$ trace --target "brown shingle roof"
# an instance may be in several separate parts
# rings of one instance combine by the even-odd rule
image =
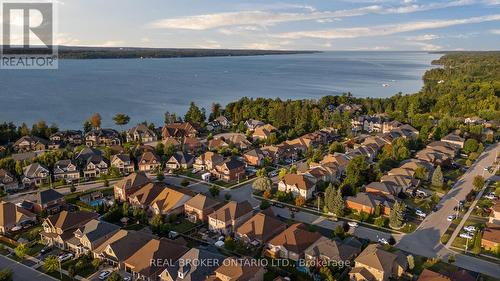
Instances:
[[[59,228],[63,231],[82,225],[89,221],[93,219],[96,219],[100,216],[96,213],[83,211],[67,212],[69,211],[63,211],[59,213],[48,217],[47,219],[55,228]]]
[[[17,224],[24,220],[36,218],[36,215],[10,202],[0,202],[0,226],[7,226]]]
[[[210,198],[202,194],[198,194],[184,204],[187,205],[195,209],[202,210],[217,206],[217,205],[221,203],[216,200]]]
[[[238,281],[244,281],[249,280],[257,274],[261,269],[261,267],[250,262],[251,261],[246,262],[236,258],[228,257],[223,262],[221,266],[215,270],[216,276],[221,275],[225,280]],[[217,278],[213,280],[218,280]]]
[[[145,174],[145,173],[141,172],[137,172],[129,175],[114,185],[122,189],[129,189],[142,186],[148,183],[150,183],[150,181]]]
[[[266,242],[274,236],[280,231],[286,228],[286,224],[281,221],[273,216],[261,212],[256,214],[251,218],[237,228],[236,233],[243,235],[247,237],[251,240],[257,240],[261,242]]]
[[[248,201],[239,202],[231,201],[208,216],[211,218],[226,222],[232,220],[234,220],[252,211],[253,209],[251,205]]]
[[[310,180],[304,175],[290,174],[286,174],[282,180],[286,185],[296,185],[299,189],[308,190],[314,187],[314,183]]]
[[[288,250],[299,254],[306,250],[308,247],[323,236],[319,233],[315,232],[311,232],[304,229],[305,225],[298,223],[292,225],[272,239],[268,243],[271,245],[280,245],[284,247]]]
[[[488,241],[496,243],[500,243],[500,225],[489,223],[487,223],[485,228],[484,229],[482,239]]]

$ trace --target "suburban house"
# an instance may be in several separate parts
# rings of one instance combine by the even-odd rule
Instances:
[[[45,183],[49,183],[50,179],[50,173],[48,169],[44,166],[38,163],[34,163],[22,168],[23,169],[23,173],[22,182],[25,187],[39,186]]]
[[[352,260],[361,252],[361,248],[343,242],[335,239],[331,239],[323,236],[316,241],[307,248],[304,252],[306,261],[309,261],[316,264],[327,264],[333,261],[348,261]]]
[[[15,150],[19,152],[36,151],[46,150],[49,142],[45,139],[36,136],[28,135],[22,137],[16,141],[13,145],[14,150]]]
[[[138,190],[143,186],[151,182],[143,172],[136,172],[138,173],[133,173],[124,178],[118,182],[114,186],[114,198],[123,202],[128,201],[128,197],[132,194]]]
[[[86,134],[85,137],[85,141],[86,145],[91,147],[100,146],[104,146],[121,145],[120,133],[117,131],[113,129],[94,129]]]
[[[382,133],[387,133],[403,125],[402,123],[396,120],[392,120],[394,121],[388,121],[383,123],[382,126]]]
[[[211,172],[215,177],[226,182],[243,179],[245,175],[245,164],[239,160],[233,159],[229,159],[215,165]]]
[[[391,195],[396,196],[402,191],[401,187],[391,182],[371,182],[365,186],[365,192],[370,193],[375,193],[383,195]]]
[[[245,135],[241,133],[234,133],[224,140],[227,142],[227,143],[232,145],[240,150],[245,150],[249,148],[253,144],[249,141],[248,141]]]
[[[252,211],[253,209],[250,203],[247,201],[239,202],[231,201],[226,204],[214,212],[208,215],[209,230],[225,234],[229,234],[233,232],[239,226],[245,221],[252,216]]]
[[[398,279],[403,275],[407,268],[407,260],[406,255],[398,251],[394,253],[383,250],[378,244],[369,244],[359,255],[355,260],[355,266],[349,273],[349,279],[356,281],[367,280],[386,281],[392,279]]]
[[[223,127],[217,120],[214,120],[206,124],[206,130],[210,132],[219,132],[221,131]]]
[[[184,151],[191,152],[189,153],[195,154],[201,151],[203,151],[203,147],[204,148],[202,143],[198,138],[194,137],[188,137],[184,138],[182,146]]]
[[[187,169],[193,166],[194,158],[192,155],[185,153],[181,151],[176,151],[165,164],[166,168],[175,170],[178,169]]]
[[[304,224],[297,223],[292,225],[282,232],[270,240],[267,244],[267,249],[264,253],[273,258],[281,258],[290,259],[296,261],[303,258],[305,250],[308,248],[323,236],[317,232],[311,232],[307,230]]]
[[[318,183],[319,181],[326,182],[334,182],[340,179],[340,176],[337,168],[328,166],[317,165],[311,167],[304,172],[302,172],[298,174],[303,174],[307,176],[315,182],[313,183]]]
[[[271,133],[277,130],[275,127],[270,124],[266,124],[256,128],[253,132],[252,137],[255,140],[266,140],[270,137]]]
[[[147,172],[159,170],[161,167],[161,161],[160,157],[153,152],[149,151],[145,151],[147,152],[144,152],[138,164],[139,170],[142,171]]]
[[[186,202],[185,201],[184,208],[184,212],[186,216],[191,222],[195,222],[199,221],[208,222],[208,215],[214,212],[221,203],[218,201],[210,198],[202,194],[198,194],[192,198]]]
[[[43,231],[40,233],[43,244],[54,246],[64,250],[68,249],[66,242],[74,237],[74,231],[86,224],[88,222],[94,219],[98,219],[99,214],[91,212],[79,211],[71,212],[64,211],[50,216],[42,222]]]
[[[224,140],[226,139],[222,137],[218,137],[220,138],[215,138],[209,141],[208,142],[208,150],[215,151],[213,150],[218,150],[224,148],[229,148],[230,144]]]
[[[495,253],[499,253],[500,251],[500,225],[496,224],[488,223],[486,223],[486,226],[483,231],[481,242],[481,246],[485,249],[491,251]]]
[[[244,122],[244,126],[248,129],[247,130],[253,131],[258,127],[265,125],[265,123],[261,121],[252,119],[249,119]]]
[[[214,152],[208,151],[207,151],[196,158],[193,164],[194,169],[203,170],[209,171],[213,169],[214,169],[215,166],[223,162],[224,160],[223,156]]]
[[[427,269],[424,269],[417,280],[418,281],[475,281],[479,279],[477,273],[473,272],[460,268],[456,269],[450,270],[443,269],[440,273]]]
[[[188,122],[185,122],[181,123],[175,123],[167,124],[163,127],[162,131],[162,135],[163,139],[166,139],[171,137],[174,138],[178,139],[182,139],[186,137],[196,137],[198,134],[198,129],[192,124]]]
[[[131,159],[129,154],[116,154],[111,157],[111,161],[110,163],[111,167],[114,167],[119,170],[121,174],[127,175],[134,172],[134,164],[132,160]]]
[[[315,185],[313,181],[305,175],[291,174],[286,174],[283,178],[278,184],[278,190],[285,192],[291,192],[295,196],[302,196],[307,200],[311,198],[315,189]]]
[[[213,120],[219,122],[220,124],[223,128],[227,128],[231,126],[232,124],[228,118],[222,115],[221,115],[216,118]]]
[[[66,241],[69,250],[75,253],[76,256],[89,253],[93,251],[120,230],[120,226],[96,219],[92,219],[76,230],[73,237]]]
[[[161,141],[165,148],[170,147],[170,146],[177,150],[179,150],[181,147],[181,143],[178,139],[171,137],[170,137]]]
[[[165,265],[174,263],[190,249],[184,245],[180,245],[170,239],[162,238],[160,239],[152,239],[138,249],[129,257],[124,262],[124,266],[125,270],[132,273],[133,280],[144,280],[148,281],[159,280],[159,276],[165,268]],[[151,261],[159,261],[158,263]]]
[[[3,169],[0,169],[0,189],[4,191],[5,192],[14,191],[19,189],[19,184],[17,180],[12,174],[7,171]]]
[[[450,133],[441,139],[441,141],[445,142],[457,147],[458,148],[463,148],[465,141],[466,140],[456,133]]]
[[[208,276],[212,275],[219,266],[223,264],[224,256],[221,255],[208,250],[193,248],[191,248],[176,261],[165,268],[159,276],[161,281],[176,281],[189,280],[193,281],[198,280],[205,280]],[[197,261],[205,261],[204,263]]]
[[[84,165],[83,173],[85,178],[97,178],[108,173],[108,170],[109,166],[106,159],[100,154],[94,154],[87,158],[87,160],[85,164]]]
[[[143,246],[155,238],[150,234],[138,231],[129,231],[121,229],[94,250],[94,257],[101,259],[114,267],[117,267],[123,271],[125,268],[124,262],[129,258],[136,254]],[[149,263],[150,261],[147,256],[143,256],[144,261]]]
[[[10,231],[17,226],[23,226],[27,223],[36,223],[37,219],[35,214],[29,211],[17,206],[13,203],[0,201],[0,234],[4,234]]]
[[[50,136],[50,141],[61,144],[65,144],[65,145],[69,144],[75,146],[83,144],[83,135],[81,131],[77,130],[67,130],[63,131],[60,131],[55,133]]]
[[[188,201],[193,198],[194,194],[189,190],[180,189],[171,187],[164,187],[164,189],[153,199],[149,205],[149,210],[155,214],[166,215],[179,214],[184,211],[184,204]]]
[[[144,143],[157,141],[157,138],[156,133],[149,128],[145,125],[144,124],[140,124],[131,128],[127,131],[126,138],[127,142],[142,142]]]
[[[264,275],[267,271],[264,266],[260,266],[250,260],[243,260],[240,258],[227,257],[215,271],[213,275],[207,276],[206,281],[264,281]]]
[[[132,206],[147,209],[151,204],[166,187],[165,183],[154,182],[152,183],[148,183],[129,196],[128,200]]]
[[[243,155],[244,161],[248,164],[246,165],[255,166],[261,166],[264,164],[264,160],[267,155],[267,151],[265,152],[262,150],[258,148],[247,151]]]
[[[439,165],[442,166],[447,166],[451,165],[452,159],[449,155],[442,153],[439,152],[429,148],[425,148],[425,149],[418,151],[415,156],[416,159],[428,162],[435,166]]]
[[[365,212],[369,214],[373,214],[377,206],[380,206],[381,214],[385,215],[389,215],[390,211],[394,204],[396,200],[395,196],[389,195],[383,195],[376,193],[360,192],[353,196],[349,196],[345,198],[346,207],[359,212]]]
[[[347,155],[340,153],[334,152],[336,153],[326,155],[320,162],[321,165],[329,167],[336,167],[339,173],[339,177],[345,174],[345,171],[350,161],[350,159]]]
[[[251,244],[255,246],[260,245],[267,243],[270,239],[282,232],[287,228],[286,224],[274,216],[269,208],[269,211],[262,211],[256,214],[252,217],[236,228],[235,236],[246,243]]]
[[[392,184],[401,188],[401,191],[405,191],[411,190],[419,185],[419,180],[416,179],[411,176],[399,175],[385,175],[381,177],[380,181],[383,183],[388,183]]]
[[[64,180],[68,182],[71,181],[76,180],[76,181],[80,179],[80,172],[78,169],[77,165],[71,160],[67,159],[65,160],[61,160],[57,161],[54,165],[54,169],[53,171],[55,180]]]
[[[66,203],[63,195],[55,190],[53,189],[46,189],[38,191],[35,197],[32,208],[33,211],[38,214],[42,212],[46,212],[48,214],[52,214],[58,212],[62,210]]]

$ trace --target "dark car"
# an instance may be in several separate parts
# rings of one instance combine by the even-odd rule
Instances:
[[[40,254],[45,254],[50,252],[53,248],[51,246],[48,246],[44,247],[41,251],[40,249]]]

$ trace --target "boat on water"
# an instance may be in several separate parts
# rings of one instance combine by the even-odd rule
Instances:
[[[389,87],[390,85],[391,84],[387,84],[385,83],[381,85],[384,87]]]

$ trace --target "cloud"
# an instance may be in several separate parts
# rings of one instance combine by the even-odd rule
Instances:
[[[415,42],[412,44],[420,47],[420,50],[427,51],[438,51],[442,49],[444,47],[434,44],[427,43],[421,42]]]
[[[310,20],[317,20],[346,17],[362,16],[368,14],[403,14],[468,5],[475,3],[475,0],[456,0],[452,1],[424,4],[419,4],[407,3],[397,7],[380,5],[372,5],[351,9],[332,11],[316,11],[314,8],[306,9],[306,12],[299,13],[295,12],[281,12],[273,10],[253,10],[230,12],[208,14],[162,19],[151,22],[147,26],[151,28],[179,29],[204,30],[228,26],[249,25],[259,25],[264,26],[287,22]]]
[[[411,36],[407,38],[407,40],[416,41],[428,41],[437,39],[442,38],[438,35],[432,34],[425,34],[423,35]]]
[[[489,31],[491,34],[500,35],[500,29],[494,29]]]
[[[446,20],[424,21],[412,22],[397,24],[380,25],[376,26],[364,27],[342,28],[322,30],[310,31],[291,32],[278,34],[276,36],[280,38],[294,39],[305,38],[337,39],[342,38],[352,38],[365,37],[382,36],[413,31],[432,29],[443,28],[457,25],[478,23],[492,21],[496,21],[500,20],[500,14],[492,15],[462,19]]]
[[[201,44],[200,43],[197,47],[199,48],[210,49],[217,49],[222,47],[220,43],[214,40],[206,40],[206,41]]]
[[[99,46],[104,47],[113,47],[122,46],[126,43],[124,41],[118,40],[110,40],[108,41],[107,41],[101,44],[99,44]]]

